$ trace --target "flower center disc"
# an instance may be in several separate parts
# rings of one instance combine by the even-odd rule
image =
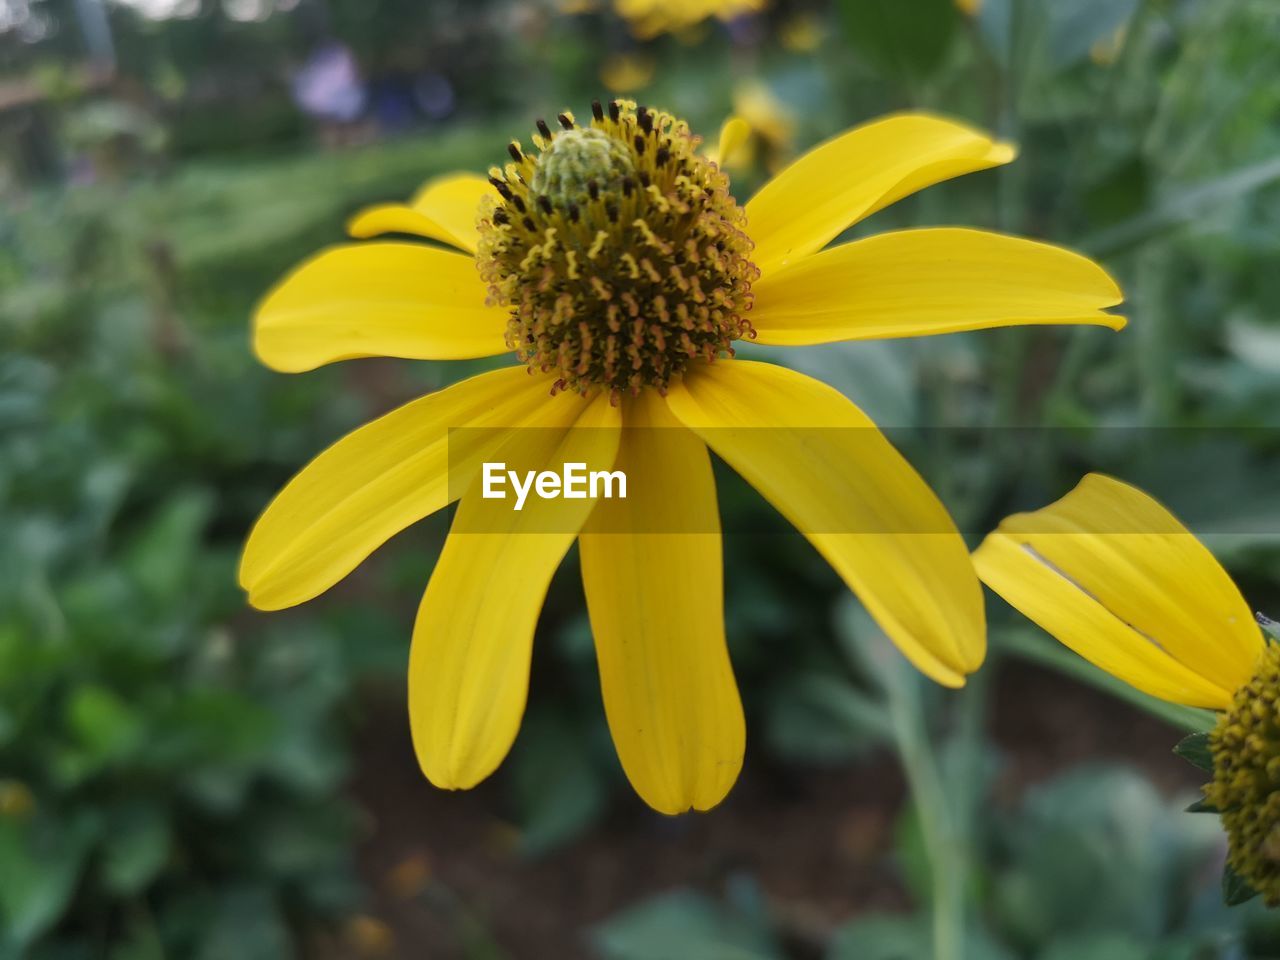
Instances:
[[[1280,904],[1280,644],[1268,644],[1252,681],[1236,693],[1231,710],[1221,715],[1209,738],[1214,762],[1214,781],[1205,787],[1206,800],[1220,812],[1229,840],[1228,860],[1232,868],[1273,906]]]
[[[732,341],[755,334],[746,318],[751,306],[751,283],[757,278],[743,212],[728,192],[728,178],[696,150],[699,142],[682,120],[623,101],[613,101],[605,108],[595,102],[591,125],[579,128],[570,114],[560,114],[558,132],[539,121],[533,154],[514,141],[509,148],[512,162],[489,173],[500,197],[481,210],[478,261],[492,301],[511,310],[507,344],[532,368],[556,375],[555,389],[584,393],[606,388],[614,400],[652,385],[661,392],[695,360],[710,362],[733,353]]]

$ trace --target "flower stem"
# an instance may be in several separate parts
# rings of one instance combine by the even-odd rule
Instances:
[[[898,752],[917,811],[931,872],[932,892],[932,924],[935,960],[963,960],[965,935],[965,904],[964,900],[965,846],[961,826],[943,788],[943,775],[925,726],[917,678],[908,671],[895,671],[885,684]]]

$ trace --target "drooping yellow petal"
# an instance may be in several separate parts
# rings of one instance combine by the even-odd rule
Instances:
[[[785,345],[813,344],[841,340],[917,336],[1023,324],[1095,324],[1121,329],[1126,319],[1102,311],[1124,298],[1116,282],[1094,261],[1060,247],[998,234],[961,228],[932,228],[880,234],[816,253],[779,272],[764,277],[753,286],[755,301],[750,317],[761,343]]]
[[[480,375],[409,403],[345,436],[302,469],[277,495],[254,526],[244,550],[238,579],[256,608],[281,609],[313,598],[341,579],[391,536],[448,504],[454,491],[462,490],[486,454],[501,442],[501,428],[521,426],[559,426],[570,422],[582,409],[575,397],[549,397],[551,378],[528,375],[526,367],[511,367]],[[449,433],[460,426],[474,430]]]
[[[717,149],[711,159],[723,168],[733,165],[736,159],[735,154],[744,146],[751,134],[751,127],[744,118],[735,115],[728,118],[721,127]]]
[[[303,372],[334,361],[372,356],[388,356],[415,359],[456,359],[492,356],[509,351],[505,341],[508,311],[485,304],[486,289],[477,272],[473,258],[437,248],[403,243],[371,243],[330,248],[311,258],[287,275],[261,302],[253,320],[254,351],[265,365],[283,372]]]
[[[422,600],[414,630],[409,667],[409,711],[415,751],[424,774],[434,785],[451,790],[473,786],[497,768],[515,738],[525,706],[534,628],[549,582],[592,508],[593,500],[544,500],[531,495],[518,513],[510,501],[482,500],[480,476],[461,500],[454,524]],[[616,457],[621,417],[605,395],[591,402],[569,430],[518,430],[496,456],[514,470],[560,470],[566,462],[580,462],[595,470],[608,470]]]
[[[1236,585],[1200,541],[1160,504],[1137,488],[1103,475],[1089,474],[1071,493],[1042,510],[1008,517],[973,555],[982,579],[1004,599],[1080,655],[1146,693],[1190,706],[1225,709],[1234,691],[1250,679],[1262,648],[1261,635]]]
[[[985,623],[981,590],[964,544],[946,510],[926,484],[863,413],[839,392],[800,374],[771,364],[729,359],[698,368],[668,394],[672,412],[756,488],[813,543],[912,662],[939,683],[958,687],[981,663],[985,654]]]
[[[747,205],[748,230],[756,245],[753,259],[765,276],[820,249],[854,223],[913,192],[954,177],[1009,162],[1015,155],[1014,148],[958,123],[923,114],[904,114],[881,119],[854,129],[804,154],[774,177]]]
[[[470,173],[457,173],[434,179],[425,184],[408,204],[383,204],[367,208],[354,216],[348,223],[347,231],[354,238],[367,238],[390,232],[415,234],[448,243],[470,253],[476,252],[478,241],[476,225],[481,200],[493,190],[485,177]]]
[[[625,428],[617,465],[627,476],[628,498],[599,500],[580,539],[583,579],[596,646],[607,718],[622,766],[637,793],[654,808],[669,815],[718,805],[738,778],[745,746],[744,718],[726,646],[724,629],[721,542],[714,481],[706,445],[674,419],[654,390],[626,401]]]

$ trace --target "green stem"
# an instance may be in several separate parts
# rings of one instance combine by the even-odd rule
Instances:
[[[1173,357],[1173,320],[1167,299],[1166,277],[1171,259],[1169,245],[1157,244],[1143,250],[1138,257],[1136,288],[1136,301],[1142,311],[1143,323],[1139,325],[1134,343],[1137,348],[1138,377],[1141,388],[1140,406],[1143,422],[1149,426],[1164,426],[1173,422],[1179,405],[1179,391]]]
[[[1213,727],[1215,720],[1213,712],[1158,700],[1141,692],[1091,664],[1058,643],[1028,630],[1006,629],[992,634],[997,650],[1014,655],[1024,660],[1058,671],[1064,675],[1084,682],[1137,707],[1181,730],[1188,732],[1202,732]]]
[[[932,886],[932,924],[935,960],[964,960],[965,914],[964,894],[965,856],[961,832],[944,790],[942,773],[924,724],[917,678],[907,670],[898,670],[887,680],[886,690],[899,756],[920,820],[923,840],[930,865]]]

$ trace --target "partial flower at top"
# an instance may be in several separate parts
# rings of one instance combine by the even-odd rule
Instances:
[[[793,16],[783,23],[779,31],[779,38],[784,49],[796,53],[811,53],[820,46],[823,35],[822,21],[814,13],[801,13]]]
[[[664,33],[677,34],[687,31],[712,16],[726,22],[743,15],[760,12],[768,6],[768,0],[613,0],[615,12],[628,22],[633,34],[641,39],[650,39]]]
[[[777,172],[794,152],[795,118],[793,112],[777,98],[766,84],[756,79],[739,83],[733,91],[733,115],[745,123],[745,134],[733,150],[718,157],[718,162],[727,169],[750,168],[760,161],[768,171]]]
[[[403,406],[342,439],[300,472],[264,511],[246,545],[239,576],[255,607],[278,610],[308,600],[335,584],[392,535],[461,497],[453,527],[418,610],[409,665],[410,720],[419,763],[432,784],[469,788],[497,768],[516,736],[525,703],[534,630],[551,576],[576,538],[609,724],[624,771],[645,801],[667,814],[715,806],[738,776],[744,749],[743,714],[725,645],[720,532],[709,446],[799,527],[916,666],[940,683],[958,687],[985,657],[982,593],[965,545],[938,498],[860,410],[836,390],[778,365],[733,358],[739,340],[785,345],[936,334],[1018,324],[1125,324],[1104,309],[1121,301],[1121,290],[1099,266],[1075,253],[1034,241],[961,228],[903,230],[823,249],[853,223],[928,185],[1011,161],[1014,149],[963,125],[926,115],[895,115],[854,129],[803,155],[742,206],[684,121],[628,101],[596,102],[586,123],[561,113],[556,131],[540,120],[532,148],[512,141],[507,163],[483,176],[457,174],[429,182],[409,204],[376,206],[356,216],[348,229],[358,239],[394,232],[438,242],[375,241],[331,247],[296,268],[261,302],[254,320],[253,345],[264,364],[290,373],[364,355],[443,359],[511,354],[514,365],[478,376]],[[624,470],[630,483],[626,500],[532,501],[482,532],[481,463],[518,457],[533,467],[576,462]],[[485,428],[469,443],[449,441],[452,428]]]
[[[621,94],[633,93],[646,87],[652,82],[655,71],[655,63],[651,56],[640,53],[615,53],[605,58],[600,68],[600,80],[610,92]]]
[[[1084,658],[1142,691],[1160,699],[1221,712],[1209,740],[1213,761],[1213,781],[1204,788],[1209,806],[1220,813],[1230,839],[1229,865],[1273,905],[1280,903],[1280,647],[1267,643],[1238,588],[1204,545],[1165,508],[1141,490],[1109,477],[1091,473],[1069,494],[1042,510],[1007,517],[973,555],[981,579],[1015,608]]]

